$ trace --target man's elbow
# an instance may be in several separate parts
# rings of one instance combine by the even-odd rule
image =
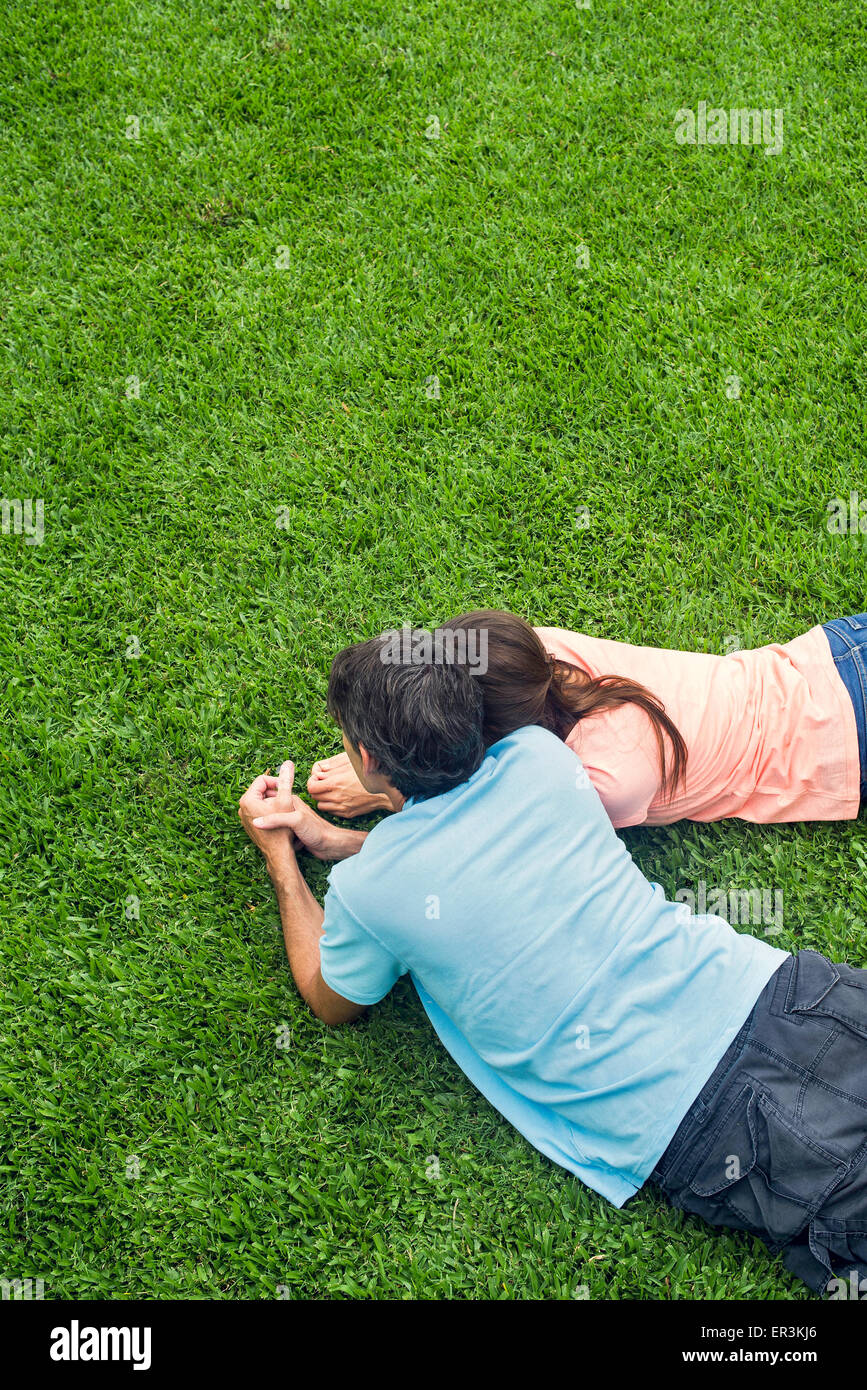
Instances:
[[[316,1018],[328,1027],[335,1028],[354,1021],[362,1017],[367,1011],[367,1006],[357,1004],[347,1000],[338,1003],[323,1000],[314,996],[306,999],[307,1004]]]
[[[367,1010],[368,1006],[359,1004],[346,998],[329,987],[321,976],[321,970],[317,972],[304,982],[298,981],[300,993],[317,1019],[329,1027],[337,1027],[360,1018]]]
[[[363,1016],[367,1011],[365,1006],[353,1006],[352,1010],[338,1013],[332,1013],[327,1010],[313,1008],[313,1012],[320,1022],[331,1028],[335,1028],[355,1021]]]

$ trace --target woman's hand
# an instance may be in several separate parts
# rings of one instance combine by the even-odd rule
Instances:
[[[383,810],[393,810],[392,804],[386,796],[369,793],[359,781],[345,752],[314,763],[307,785],[308,794],[316,801],[319,811],[348,818]]]

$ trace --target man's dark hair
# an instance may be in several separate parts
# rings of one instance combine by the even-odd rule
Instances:
[[[331,666],[327,700],[328,709],[353,747],[363,745],[377,762],[380,773],[406,797],[422,799],[441,794],[467,780],[480,765],[485,753],[483,730],[483,697],[479,683],[465,665],[450,661],[389,660],[384,637],[378,637],[349,646],[338,653]]]

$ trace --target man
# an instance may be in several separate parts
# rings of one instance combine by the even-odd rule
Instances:
[[[564,744],[540,727],[519,728],[485,751],[479,683],[460,665],[386,662],[381,638],[339,652],[331,668],[327,706],[342,728],[344,746],[363,785],[403,809],[366,833],[333,827],[291,794],[292,764],[256,780],[241,801],[238,815],[265,857],[278,899],[289,961],[299,991],[318,1017],[332,1026],[355,1019],[409,972],[443,1041],[475,1084],[533,1143],[620,1207],[651,1177],[677,1207],[762,1236],[817,1293],[837,1274],[867,1273],[867,973],[803,950],[794,957],[711,916],[694,916],[643,877],[615,832],[580,762]],[[295,861],[298,844],[319,858],[336,860],[322,912]]]

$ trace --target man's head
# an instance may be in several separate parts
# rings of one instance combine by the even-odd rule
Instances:
[[[483,734],[483,699],[480,686],[466,665],[449,660],[426,659],[418,654],[430,649],[431,634],[420,628],[407,635],[417,640],[404,643],[401,650],[388,634],[344,648],[332,662],[327,699],[329,712],[344,732],[344,745],[361,780],[371,790],[381,790],[383,782],[406,796],[422,799],[440,794],[468,779],[479,766],[485,754]]]

